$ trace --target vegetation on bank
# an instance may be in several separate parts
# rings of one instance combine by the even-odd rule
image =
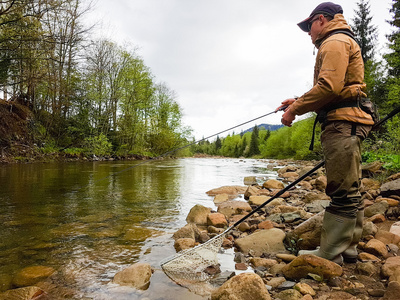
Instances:
[[[312,134],[313,116],[297,122],[290,128],[285,127],[275,131],[261,129],[254,127],[252,131],[220,137],[213,141],[205,140],[195,144],[189,127],[182,124],[182,112],[175,93],[164,83],[158,81],[147,66],[134,47],[121,46],[108,39],[90,40],[90,28],[85,27],[82,20],[91,7],[85,7],[83,0],[16,0],[3,2],[0,11],[0,85],[6,99],[0,101],[0,160],[7,156],[22,160],[29,156],[35,158],[50,157],[83,158],[106,157],[122,158],[135,157],[156,157],[161,155],[188,156],[197,154],[218,155],[230,157],[321,159],[321,147],[319,139],[320,127],[316,128],[314,151],[308,150]],[[365,77],[369,96],[378,106],[382,117],[400,104],[400,1],[393,0],[391,12],[393,19],[388,21],[393,27],[382,60],[376,60],[376,28],[373,24],[368,1],[360,0],[354,18],[349,21],[359,41],[365,64]],[[400,170],[400,118],[395,117],[378,132],[374,132],[364,143],[363,161],[367,162],[381,160],[389,170]]]

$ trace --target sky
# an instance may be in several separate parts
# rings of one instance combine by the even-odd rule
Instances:
[[[294,0],[274,1],[268,0],[96,0],[85,20],[89,24],[96,24],[93,30],[93,37],[107,38],[122,46],[126,45],[137,48],[137,53],[150,69],[157,83],[164,83],[176,93],[176,100],[183,110],[183,124],[192,128],[196,139],[210,136],[271,112],[285,99],[300,96],[312,87],[313,68],[315,59],[314,47],[308,34],[301,31],[296,24],[309,16],[312,10],[323,1],[306,0],[302,1]],[[393,30],[386,21],[392,19],[389,12],[392,0],[369,0],[372,22],[378,29],[378,58],[382,55],[387,40],[385,36]],[[277,112],[233,130],[237,133],[263,123],[280,124],[282,112]],[[358,0],[335,1],[343,7],[345,19],[349,22],[354,18]],[[230,131],[220,136],[226,136]]]

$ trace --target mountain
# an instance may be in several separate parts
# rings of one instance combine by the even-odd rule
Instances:
[[[285,125],[279,124],[281,125],[261,124],[257,126],[260,130],[268,130],[273,131],[277,130]],[[252,132],[254,127],[252,127],[248,129],[244,131],[243,130],[243,134],[248,132]]]

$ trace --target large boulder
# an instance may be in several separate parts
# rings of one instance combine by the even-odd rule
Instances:
[[[223,214],[228,218],[232,216],[232,215],[236,215],[241,214],[245,212],[249,212],[252,210],[250,205],[247,203],[248,202],[231,200],[220,204],[218,207],[218,212]]]
[[[381,195],[385,197],[391,196],[392,195],[396,195],[400,196],[400,178],[395,180],[387,182],[382,185],[380,189],[381,191]]]
[[[14,277],[12,282],[14,286],[19,287],[25,287],[34,285],[40,281],[41,281],[47,278],[52,275],[55,271],[56,270],[51,267],[41,266],[30,266],[32,267],[27,267],[18,272]]]
[[[189,238],[199,241],[199,236],[200,238],[201,233],[197,226],[193,223],[188,223],[190,224],[187,224],[174,233],[172,237],[175,240],[182,238]]]
[[[286,252],[283,242],[285,238],[285,232],[277,228],[270,229],[260,230],[252,234],[242,238],[236,239],[235,243],[239,250],[244,253],[248,253],[251,252],[252,256],[260,256],[264,253],[272,254],[277,253],[281,253]]]
[[[141,290],[145,290],[149,287],[150,283],[150,279],[152,275],[153,271],[150,265],[146,263],[136,263],[121,271],[115,274],[112,282],[124,286],[128,286],[136,288]]]
[[[221,286],[216,290],[212,292],[211,296],[211,300],[270,300],[271,298],[267,289],[261,277],[253,273],[243,273],[233,277],[227,281]]]
[[[194,223],[197,225],[201,225],[206,226],[207,224],[207,217],[211,210],[210,208],[197,204],[193,207],[192,207],[186,219],[187,223]]]
[[[307,277],[310,273],[318,275],[325,279],[329,279],[333,277],[340,276],[342,275],[343,271],[342,267],[335,263],[325,259],[319,257],[314,255],[300,255],[295,259],[287,265],[283,267],[282,271],[285,277],[296,280]]]

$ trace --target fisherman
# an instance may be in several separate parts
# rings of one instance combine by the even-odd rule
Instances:
[[[332,199],[325,211],[321,233],[320,247],[312,251],[302,250],[298,254],[313,254],[340,264],[347,262],[357,262],[357,246],[362,233],[364,210],[360,192],[361,176],[361,142],[366,138],[374,123],[371,115],[362,110],[359,106],[360,101],[367,96],[365,92],[366,88],[364,81],[364,66],[360,48],[356,41],[352,32],[343,15],[343,10],[340,5],[329,2],[325,2],[318,5],[306,19],[297,24],[300,28],[310,36],[312,42],[318,50],[314,70],[314,85],[309,91],[297,98],[291,98],[283,101],[277,109],[287,106],[281,120],[282,124],[290,127],[296,116],[311,112],[317,112],[317,119],[321,124],[321,141],[325,162],[327,181],[326,194]]]

